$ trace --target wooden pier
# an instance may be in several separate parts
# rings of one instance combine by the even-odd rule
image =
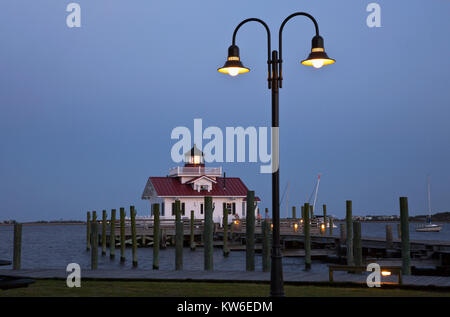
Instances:
[[[434,267],[448,272],[450,268],[450,242],[426,240],[410,240],[411,267]],[[344,237],[325,234],[318,221],[314,219],[311,223],[311,257],[329,262],[345,263],[347,243]],[[401,240],[390,237],[388,238],[363,237],[361,239],[361,249],[364,263],[376,261],[385,265],[398,265],[401,261]],[[282,253],[285,257],[305,257],[303,227],[301,219],[288,218],[281,220],[280,226]],[[246,224],[245,219],[238,219],[228,225],[228,247],[230,251],[246,251]],[[136,232],[138,247],[149,247],[153,245],[153,219],[136,219]],[[160,229],[163,233],[165,246],[174,246],[176,233],[174,220],[160,219]],[[204,220],[195,218],[193,225],[193,235],[196,246],[203,247]],[[257,219],[255,223],[255,252],[262,252],[262,232],[263,220]],[[215,222],[214,227],[214,247],[223,247],[223,239],[224,227]],[[190,218],[182,218],[184,239],[184,245],[189,247],[191,235],[191,222]],[[125,220],[125,246],[131,246],[132,240],[132,232],[129,220]],[[120,247],[120,224],[117,220],[114,230],[115,234],[116,247]],[[110,222],[108,220],[106,231],[108,236],[106,240],[109,245]]]

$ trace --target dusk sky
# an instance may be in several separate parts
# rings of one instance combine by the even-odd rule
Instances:
[[[171,160],[170,151],[176,141],[170,138],[173,127],[185,126],[193,130],[193,118],[203,118],[203,127],[269,126],[271,121],[271,98],[267,83],[266,33],[259,23],[249,23],[239,31],[237,39],[242,61],[252,71],[233,78],[216,71],[225,61],[233,30],[241,20],[252,17],[262,18],[271,27],[273,49],[278,48],[278,29],[284,18],[296,11],[307,11],[317,19],[328,55],[337,60],[335,64],[318,69],[299,64],[310,52],[314,26],[307,18],[297,17],[286,25],[283,36],[283,87],[280,91],[281,193],[290,181],[289,206],[303,204],[312,191],[319,172],[323,174],[318,195],[318,205],[327,204],[329,214],[344,218],[346,200],[353,200],[353,215],[378,214],[399,214],[399,196],[409,197],[410,214],[424,214],[427,209],[426,176],[431,176],[431,205],[434,212],[450,211],[450,58],[450,0],[375,1],[381,6],[381,27],[369,28],[366,23],[368,1],[239,1],[61,0],[3,0],[0,6],[0,220],[13,219],[20,221],[65,219],[84,219],[87,211],[134,206],[140,215],[149,215],[149,203],[140,198],[148,177],[167,175],[168,169],[177,165]],[[212,163],[207,166],[223,166],[228,176],[240,177],[262,199],[261,208],[271,207],[271,175],[259,173],[259,163]],[[71,1],[81,5],[81,28],[68,28],[66,7]],[[285,217],[286,207],[283,201],[280,214]]]

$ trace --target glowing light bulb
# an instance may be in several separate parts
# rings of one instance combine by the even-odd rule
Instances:
[[[229,67],[228,74],[233,77],[238,75],[239,73],[239,69],[235,68],[230,68]]]
[[[315,59],[317,60],[312,60],[312,66],[316,68],[321,68],[323,66],[324,62],[322,59]]]

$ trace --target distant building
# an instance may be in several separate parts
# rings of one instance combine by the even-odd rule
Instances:
[[[185,154],[185,164],[171,169],[166,177],[149,177],[142,196],[142,200],[149,200],[150,204],[150,212],[153,217],[153,204],[159,204],[159,207],[161,219],[175,219],[175,200],[180,200],[182,213],[182,217],[190,217],[191,210],[193,210],[195,218],[203,219],[205,210],[204,203],[204,196],[211,196],[213,199],[213,221],[216,223],[222,223],[224,207],[227,207],[229,211],[229,222],[236,218],[241,218],[246,217],[246,205],[247,187],[239,177],[222,177],[222,167],[205,167],[204,160],[204,154],[194,144],[193,148]],[[255,204],[261,199],[255,196]],[[258,213],[258,209],[256,205],[254,213]]]

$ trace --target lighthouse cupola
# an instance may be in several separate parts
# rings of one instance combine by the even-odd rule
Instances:
[[[197,148],[195,144],[194,145],[191,150],[190,150],[184,154],[185,158],[185,166],[188,167],[197,167],[199,166],[204,167],[204,154],[201,150]]]

